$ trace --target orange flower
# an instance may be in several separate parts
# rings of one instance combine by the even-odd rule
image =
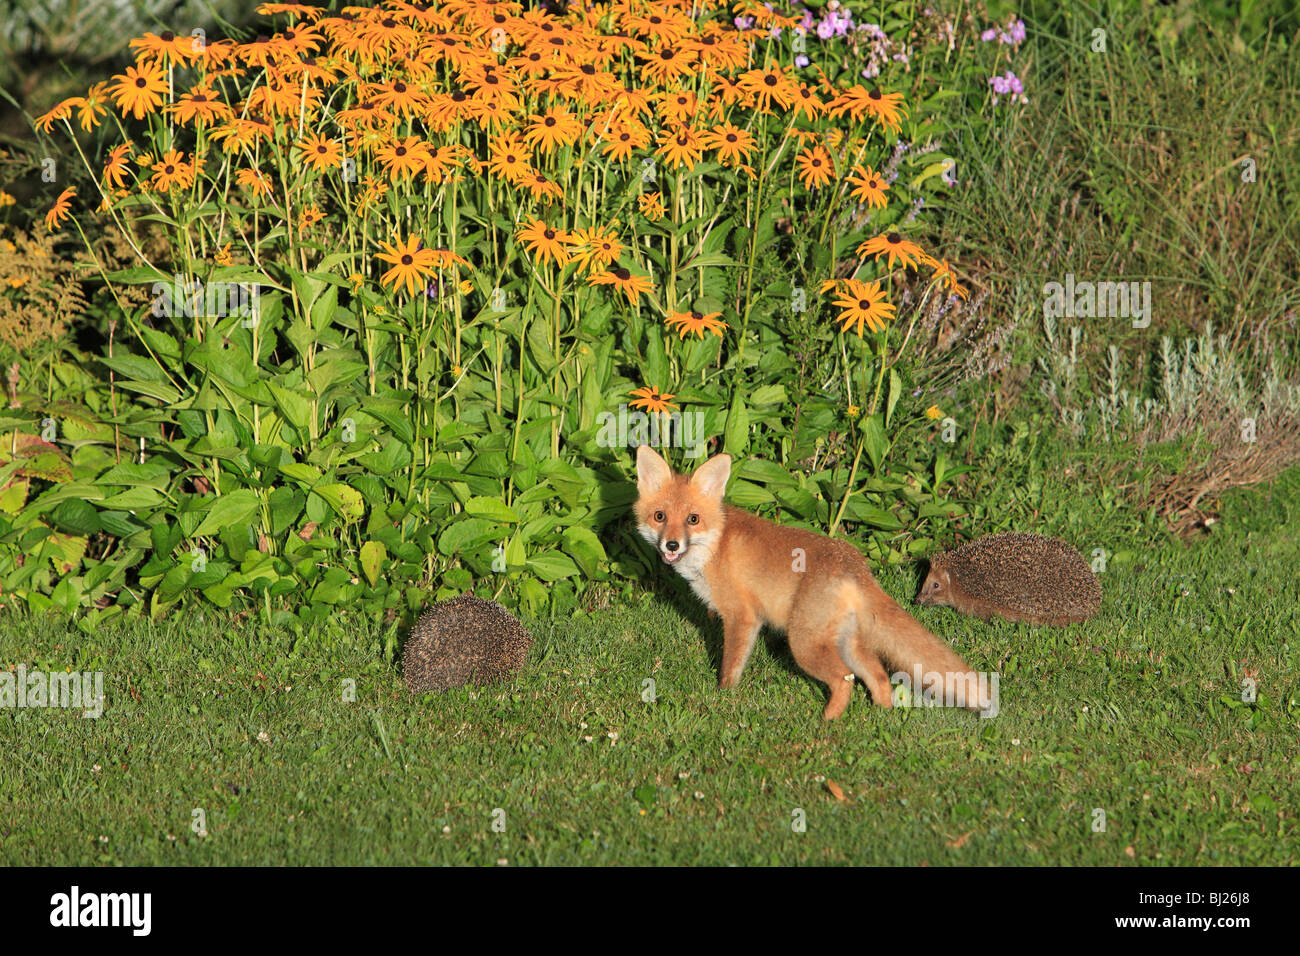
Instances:
[[[44,218],[47,230],[54,231],[64,219],[70,217],[70,199],[75,193],[75,188],[69,187],[60,194]]]
[[[404,243],[395,236],[393,244],[380,242],[385,252],[377,254],[377,258],[393,265],[381,277],[381,286],[393,285],[394,291],[405,283],[409,295],[414,295],[424,278],[433,274],[438,264],[438,258],[431,249],[420,248],[421,242],[420,237],[412,235]]]
[[[113,148],[110,152],[102,174],[102,182],[109,188],[123,188],[126,184],[126,178],[129,168],[126,156],[130,149],[130,143],[125,143]]]
[[[656,386],[644,386],[629,393],[636,399],[630,403],[630,408],[643,408],[652,413],[666,412],[670,409],[676,409],[680,407],[668,401],[676,395],[660,393]]]
[[[572,239],[566,232],[552,228],[540,220],[534,220],[517,234],[516,238],[524,243],[526,248],[540,260],[551,259],[561,268],[568,263],[570,258],[567,247],[572,243]]]
[[[310,167],[319,171],[342,166],[342,148],[337,141],[330,140],[310,132],[305,138],[296,144],[302,155],[302,161]]]
[[[622,291],[626,294],[633,305],[638,304],[639,293],[649,293],[653,287],[648,277],[635,275],[626,268],[620,266],[608,271],[593,273],[588,280],[589,285],[610,285]]]
[[[811,190],[820,188],[830,182],[834,171],[832,158],[827,150],[821,145],[816,145],[801,152],[796,158],[796,163],[799,168],[798,176],[806,188]]]
[[[194,184],[196,171],[194,166],[185,162],[183,154],[175,150],[168,150],[158,162],[152,165],[155,174],[151,179],[151,186],[155,189],[166,192],[174,187],[187,188]]]
[[[156,63],[145,63],[139,68],[127,67],[124,73],[114,76],[115,84],[111,89],[113,100],[124,117],[129,113],[136,119],[142,119],[163,104],[163,96],[168,89],[163,67]]]
[[[855,187],[851,192],[851,196],[862,201],[868,205],[878,208],[885,208],[886,204],[885,192],[889,189],[889,185],[884,181],[882,177],[869,167],[864,170],[861,166],[855,166],[853,171],[846,181]]]
[[[679,332],[679,338],[683,339],[687,333],[695,333],[699,339],[703,337],[706,330],[720,338],[723,330],[727,328],[726,323],[716,320],[722,314],[718,312],[703,314],[697,311],[690,312],[672,312],[667,316],[666,323],[669,328],[677,327]]]
[[[905,268],[910,267],[915,268],[918,261],[924,261],[928,258],[921,247],[905,239],[896,230],[885,234],[880,234],[860,244],[855,251],[859,257],[874,256],[878,260],[883,257],[887,257],[887,267],[892,269],[896,262],[902,264]]]

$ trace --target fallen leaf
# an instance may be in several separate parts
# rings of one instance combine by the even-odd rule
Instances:
[[[833,781],[827,778],[826,783],[826,787],[833,797],[838,801],[847,801],[847,798],[843,790]]]
[[[952,849],[961,849],[967,842],[974,831],[973,830],[967,832],[954,840],[947,841],[947,846]]]

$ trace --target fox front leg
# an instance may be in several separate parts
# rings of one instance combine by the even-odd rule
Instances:
[[[760,623],[756,618],[746,615],[723,615],[724,643],[722,665],[718,685],[723,688],[730,688],[736,685],[752,651],[755,641],[760,629]]]

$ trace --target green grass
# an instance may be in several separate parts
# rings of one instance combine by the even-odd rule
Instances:
[[[641,602],[533,624],[536,642],[526,671],[509,685],[409,698],[390,653],[404,632],[357,619],[302,637],[191,610],[157,626],[137,624],[88,640],[64,621],[6,617],[0,631],[0,666],[105,671],[106,711],[97,721],[59,710],[9,710],[0,715],[0,859],[6,864],[338,864],[497,863],[1252,864],[1293,862],[1297,807],[1300,620],[1295,607],[1300,474],[1293,472],[1270,489],[1233,497],[1218,532],[1187,547],[1174,542],[1107,567],[1103,612],[1088,624],[1061,629],[980,623],[945,609],[914,609],[976,667],[1001,673],[1001,715],[990,720],[943,709],[881,711],[859,690],[844,717],[829,726],[819,719],[825,689],[795,670],[782,641],[768,636],[734,692],[715,689],[719,631],[664,571]],[[883,572],[884,588],[905,600],[917,585],[915,568]],[[1255,673],[1259,699],[1241,703],[1241,680]],[[191,832],[195,809],[206,814],[207,837]],[[356,680],[356,703],[342,701],[343,679]],[[1094,807],[1106,811],[1106,832],[1092,832]],[[657,702],[641,699],[646,678],[656,681]],[[492,830],[494,808],[505,810],[505,832]],[[806,833],[792,831],[795,810],[806,814]]]

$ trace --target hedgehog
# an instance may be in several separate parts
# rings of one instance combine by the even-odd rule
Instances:
[[[416,621],[403,650],[403,674],[406,685],[412,693],[443,690],[467,684],[485,684],[503,680],[523,667],[533,638],[519,620],[497,603],[467,594],[429,607]]]
[[[1101,585],[1081,554],[1062,540],[1032,534],[1005,532],[984,537],[930,558],[930,570],[915,600],[920,605],[952,606],[962,613],[988,620],[991,616],[1034,624],[1064,625],[1089,619],[1098,611],[1101,599]]]

